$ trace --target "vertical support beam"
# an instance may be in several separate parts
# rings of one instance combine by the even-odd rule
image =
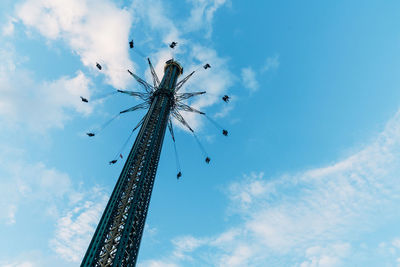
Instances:
[[[174,99],[174,90],[178,76],[182,73],[182,69],[176,61],[168,60],[165,69],[165,73],[160,85],[153,94],[151,105],[114,189],[81,264],[81,267],[110,267],[108,266],[119,267],[135,266],[145,223],[163,142],[170,112]]]

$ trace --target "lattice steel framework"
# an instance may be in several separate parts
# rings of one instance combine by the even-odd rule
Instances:
[[[178,111],[182,106],[177,107],[178,101],[204,92],[188,94],[176,94],[179,89],[187,79],[177,83],[178,76],[183,72],[182,67],[175,60],[168,60],[164,70],[164,77],[160,83],[149,60],[153,76],[154,86],[149,85],[131,72],[129,73],[146,88],[147,94],[140,93],[139,97],[146,100],[145,105],[139,106],[142,108],[150,106],[147,113],[142,121],[142,125],[114,189],[82,262],[80,267],[104,267],[111,266],[116,267],[135,266],[144,227],[161,151],[166,128],[169,122],[170,113],[181,122],[185,122]],[[136,92],[119,91],[133,96]],[[128,111],[135,110],[134,107]]]

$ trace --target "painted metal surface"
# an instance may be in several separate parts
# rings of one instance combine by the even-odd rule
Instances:
[[[181,66],[176,61],[168,60],[165,69],[165,73],[160,85],[156,87],[157,80],[153,82],[155,86],[149,101],[150,106],[143,123],[110,198],[82,262],[80,267],[106,267],[111,266],[116,267],[135,266],[146,219],[164,137],[171,110],[175,104],[175,89],[178,77],[182,72]]]

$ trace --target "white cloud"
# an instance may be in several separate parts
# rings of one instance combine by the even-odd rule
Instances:
[[[400,266],[400,237],[395,237],[397,238],[391,238],[388,240],[383,241],[385,242],[380,242],[373,252],[380,261],[380,266]]]
[[[230,114],[231,111],[235,109],[236,103],[238,100],[238,98],[234,95],[229,94],[229,98],[228,103],[226,103],[224,102],[222,107],[219,111],[214,114],[214,118],[223,118]],[[223,99],[221,95],[219,100]]]
[[[146,261],[142,263],[138,263],[138,267],[177,267],[180,265],[176,265],[178,264],[163,261],[153,260],[149,260],[151,261]]]
[[[268,57],[265,62],[265,63],[261,69],[262,74],[264,72],[265,72],[276,69],[280,66],[279,55],[275,55],[271,57]]]
[[[275,70],[279,67],[280,63],[279,59],[279,55],[275,55],[275,56],[267,58],[264,65],[263,65],[259,71],[256,71],[251,67],[242,68],[241,73],[242,84],[252,92],[258,91],[259,87],[259,83],[257,78],[257,74],[262,74],[269,71],[274,70]]]
[[[174,245],[175,249],[171,252],[171,257],[160,260],[148,260],[138,263],[138,266],[143,267],[176,267],[180,266],[177,261],[193,261],[192,256],[191,258],[190,253],[197,249],[198,247],[202,246],[209,241],[206,239],[198,239],[194,237],[190,236],[184,236],[176,238],[172,241]]]
[[[139,0],[135,0],[132,5],[135,15],[139,17],[148,24],[152,32],[157,32],[165,45],[162,49],[158,49],[150,56],[156,62],[155,69],[159,76],[162,76],[165,63],[168,59],[174,57],[181,63],[184,68],[184,74],[181,79],[196,69],[196,72],[179,92],[207,91],[207,94],[201,96],[191,102],[191,106],[197,109],[204,110],[220,101],[222,96],[234,82],[235,77],[229,70],[228,59],[220,57],[214,49],[202,45],[199,40],[193,41],[187,35],[192,32],[210,26],[216,10],[226,4],[226,0],[205,0],[192,2],[191,14],[197,14],[177,22],[166,16],[168,8],[163,2],[156,0],[147,1]],[[204,124],[198,114],[183,112],[185,119],[191,125],[193,129],[199,129]],[[172,41],[177,41],[178,45],[175,50],[171,50],[167,45]],[[211,69],[206,70],[201,67],[206,63],[211,64]],[[147,79],[150,80],[151,76],[147,73]],[[197,26],[186,26],[194,24],[195,22]]]
[[[230,212],[242,217],[241,223],[213,237],[200,238],[184,236],[186,240],[197,240],[199,245],[188,251],[178,260],[174,257],[165,257],[170,262],[182,266],[186,258],[198,262],[204,261],[204,254],[208,255],[207,265],[220,266],[340,266],[352,259],[355,247],[349,244],[359,241],[360,236],[368,236],[376,229],[380,229],[384,223],[397,214],[400,197],[400,186],[398,179],[400,172],[400,110],[387,124],[384,130],[370,143],[352,155],[328,166],[316,168],[293,174],[286,174],[274,179],[265,179],[263,173],[253,173],[230,185],[227,192],[231,202]],[[389,248],[397,252],[398,240],[394,238]],[[174,242],[176,250],[181,247]]]
[[[190,104],[193,108],[207,112],[207,108],[218,103],[222,103],[221,97],[225,94],[228,88],[233,84],[234,78],[233,74],[228,69],[228,60],[218,56],[217,52],[213,49],[198,45],[194,45],[191,47],[190,56],[185,61],[188,70],[197,69],[197,71],[182,90],[182,92],[189,91],[187,92],[200,91],[207,91],[206,94],[194,99]],[[185,112],[184,115],[188,122],[192,125],[194,129],[198,129],[202,126],[202,122],[199,118],[199,114],[189,113]],[[201,65],[196,64],[196,62],[207,63],[207,62],[211,64],[211,70],[204,70]]]
[[[400,238],[396,237],[397,238],[393,238],[391,241],[387,242],[381,242],[378,247],[380,251],[382,254],[386,254],[387,257],[388,255],[393,257],[394,256],[399,257],[400,255]]]
[[[49,241],[49,246],[58,256],[57,258],[40,248],[31,248],[32,250],[41,249],[33,254],[42,253],[49,254],[40,258],[41,262],[36,261],[20,260],[0,262],[0,266],[6,266],[19,267],[29,263],[33,266],[53,266],[55,259],[59,262],[60,258],[70,261],[77,262],[81,260],[82,255],[86,250],[98,221],[108,199],[108,195],[103,190],[96,186],[88,190],[84,189],[81,183],[77,190],[69,175],[54,168],[51,168],[40,162],[32,163],[25,161],[26,152],[0,145],[0,175],[1,179],[0,192],[0,224],[5,224],[12,228],[12,224],[23,225],[24,222],[19,219],[28,208],[35,216],[45,221],[51,225],[55,221],[54,237]],[[39,259],[35,256],[27,256],[18,259]],[[31,226],[31,232],[35,232],[37,226]],[[53,229],[46,229],[51,233]]]
[[[18,124],[20,126],[25,125],[30,129],[39,132],[43,132],[48,129],[54,127],[62,128],[67,120],[71,119],[70,110],[86,115],[90,114],[92,110],[92,105],[85,105],[80,101],[79,96],[83,95],[87,97],[91,95],[89,88],[91,82],[82,72],[78,72],[75,77],[62,77],[56,81],[38,83],[33,80],[30,73],[20,69],[18,72],[0,75],[0,83],[2,83],[0,105],[0,117],[5,122],[12,125]]]
[[[396,248],[400,250],[400,238],[396,238],[392,241],[392,245]]]
[[[98,188],[93,188],[90,192],[86,193],[89,197],[80,201],[62,217],[57,222],[55,233],[55,237],[50,241],[50,245],[54,251],[64,259],[68,261],[76,262],[80,262],[88,246],[95,229],[108,199],[108,195]]]
[[[23,155],[14,153],[2,145],[2,152],[0,155],[0,176],[2,177],[0,189],[0,223],[13,224],[17,223],[17,215],[21,206],[33,203],[46,203],[41,210],[46,214],[46,208],[51,208],[50,203],[56,203],[68,196],[69,192],[73,191],[70,176],[53,168],[48,168],[44,163],[29,163],[20,159]]]
[[[246,88],[250,89],[251,92],[258,90],[259,86],[259,84],[256,78],[256,74],[254,70],[250,67],[246,67],[241,70],[242,83]]]
[[[132,79],[126,73],[126,68],[132,68],[133,63],[129,60],[128,47],[125,42],[128,38],[130,27],[133,21],[133,15],[146,23],[153,33],[158,32],[166,47],[153,53],[152,58],[156,58],[156,69],[161,77],[165,61],[173,56],[172,51],[166,46],[170,41],[178,41],[178,48],[176,52],[187,71],[206,62],[212,64],[212,69],[206,75],[199,71],[196,83],[192,82],[190,90],[206,90],[211,94],[193,104],[198,108],[203,108],[215,104],[222,92],[226,90],[232,83],[233,76],[227,69],[227,61],[219,57],[213,49],[202,46],[185,38],[186,34],[205,27],[211,34],[211,24],[215,13],[218,9],[226,4],[226,0],[208,0],[191,2],[192,6],[191,15],[186,20],[176,23],[170,18],[165,15],[167,7],[160,1],[156,0],[148,1],[135,0],[132,4],[132,12],[117,7],[109,0],[96,1],[92,0],[81,1],[75,0],[71,1],[61,0],[56,1],[42,0],[27,0],[17,7],[17,17],[26,25],[39,31],[42,35],[51,40],[63,40],[80,56],[84,65],[94,68],[96,61],[104,62],[104,72],[108,77],[108,82],[116,88],[124,88]],[[195,118],[196,114],[186,114],[187,120],[192,124],[193,128],[200,128],[201,120]]]
[[[209,107],[218,103],[222,103],[221,97],[226,93],[228,89],[233,83],[235,79],[233,75],[228,69],[228,60],[220,57],[214,49],[205,47],[199,44],[187,40],[188,47],[186,52],[180,56],[178,60],[184,67],[184,74],[178,79],[181,80],[195,69],[196,72],[186,83],[181,89],[180,92],[188,92],[207,91],[207,93],[203,95],[194,98],[189,102],[191,106],[199,110],[204,111]],[[198,130],[202,127],[204,122],[198,114],[186,112],[181,112],[185,119],[193,129]],[[164,49],[155,54],[155,57],[160,59],[157,62],[156,69],[158,73],[162,73],[166,60],[171,58],[170,50]],[[206,63],[211,64],[211,70],[205,70],[202,66]],[[183,129],[187,130],[187,129],[178,124]]]
[[[71,110],[84,115],[89,115],[92,111],[92,105],[81,102],[78,96],[82,96],[90,97],[91,93],[90,88],[91,80],[84,75],[81,71],[78,71],[74,77],[62,77],[53,81],[36,82],[33,78],[33,74],[22,67],[21,65],[24,60],[17,57],[13,47],[9,45],[5,45],[2,49],[0,46],[0,59],[4,63],[0,67],[0,104],[0,120],[11,126],[21,126],[37,132],[43,132],[48,129],[54,127],[62,127],[67,120],[71,118]]]
[[[13,35],[15,27],[14,24],[17,21],[13,18],[10,18],[7,23],[3,26],[2,31],[3,36],[9,36]]]
[[[227,0],[199,0],[201,1],[195,0],[188,0],[192,5],[189,18],[184,24],[184,29],[189,32],[203,28],[205,28],[207,32],[206,36],[211,38],[212,30],[212,23],[214,16],[215,12],[221,7],[227,4]]]
[[[60,267],[67,267],[72,265],[67,265],[55,255],[51,255],[48,251],[42,252],[44,251],[39,251],[37,247],[32,250],[23,252],[19,251],[15,251],[19,254],[17,256],[7,255],[4,259],[0,259],[0,266],[3,267],[47,267],[51,267],[55,266]]]
[[[192,236],[182,236],[184,237],[179,237],[172,241],[175,247],[175,249],[173,252],[174,258],[179,259],[191,259],[191,257],[188,257],[187,254],[193,251],[208,242],[207,241],[206,239],[201,239],[195,238]]]
[[[351,252],[351,248],[350,244],[346,243],[338,243],[336,244],[330,245],[326,247],[322,247],[318,246],[311,247],[306,250],[306,254],[307,260],[301,263],[299,267],[331,267],[344,265],[342,259],[349,256]]]
[[[37,30],[45,37],[51,40],[61,40],[66,42],[74,52],[79,55],[83,64],[88,67],[95,69],[95,63],[98,62],[104,66],[102,72],[106,74],[108,83],[117,88],[125,88],[131,79],[126,73],[126,68],[132,68],[133,64],[129,58],[128,49],[129,32],[133,19],[131,15],[127,10],[118,8],[112,1],[106,0],[27,0],[16,7],[17,16],[26,26],[31,27]]]
[[[156,227],[152,227],[148,224],[146,223],[144,228],[143,237],[144,239],[151,240],[151,241],[156,243],[158,242],[157,238],[158,230]]]
[[[5,267],[31,267],[38,266],[33,263],[29,261],[24,261],[22,262],[6,263],[2,263],[2,266]]]
[[[134,0],[132,3],[132,9],[136,17],[139,17],[144,23],[145,27],[149,27],[153,33],[153,37],[156,37],[156,32],[161,35],[162,42],[166,45],[173,41],[177,41],[180,48],[185,43],[185,39],[181,39],[181,31],[177,27],[172,19],[166,16],[168,8],[163,1],[155,0]]]
[[[239,204],[240,209],[248,209],[251,204],[252,206],[254,197],[267,194],[271,194],[276,189],[272,186],[265,186],[262,179],[264,176],[264,172],[257,173],[253,172],[249,175],[244,175],[245,182],[243,184],[235,183],[231,184],[229,188],[230,193],[229,195],[232,202]]]
[[[68,45],[74,53],[79,55],[84,65],[94,69],[96,60],[102,64],[109,83],[118,88],[124,88],[131,79],[126,73],[125,68],[131,68],[133,64],[129,59],[127,41],[133,17],[127,10],[116,7],[112,1],[104,0],[97,1],[91,0],[84,1],[72,0],[25,0],[16,6],[16,17],[30,30],[37,31],[49,41],[62,41]],[[3,181],[0,191],[2,196],[0,220],[10,224],[18,222],[18,212],[23,202],[36,205],[38,203],[63,201],[65,205],[75,205],[66,212],[56,206],[50,206],[40,210],[48,215],[60,217],[57,223],[54,237],[50,242],[50,246],[63,258],[78,262],[85,251],[105,205],[106,197],[101,191],[93,191],[88,199],[74,189],[70,178],[66,173],[50,167],[41,162],[29,163],[23,160],[13,160],[8,159],[0,163],[2,176],[10,178]],[[53,127],[62,127],[72,116],[70,111],[85,115],[92,113],[92,106],[82,103],[79,99],[80,95],[91,97],[91,80],[79,70],[74,77],[64,77],[51,81],[35,81],[33,73],[21,67],[21,61],[6,49],[0,49],[0,58],[4,58],[0,67],[0,118],[3,122],[38,131],[44,131]],[[204,99],[194,103],[196,107],[205,107],[214,104],[220,93],[224,92],[231,83],[232,74],[226,70],[226,59],[220,58],[214,49],[208,48],[194,42],[187,42],[187,49],[182,60],[185,64],[185,73],[189,73],[191,67],[200,66],[198,81],[192,88],[202,90],[206,87],[211,94]],[[177,40],[182,47],[186,42],[170,18],[162,17],[163,9],[151,8],[145,16],[151,15],[153,26],[161,31],[163,41]],[[206,22],[211,24],[213,13],[226,1],[208,1],[202,12]],[[187,240],[184,247],[178,248],[188,254],[198,246]],[[166,49],[157,51],[164,62],[158,64],[163,68],[165,58],[169,59],[171,55]],[[201,67],[204,62],[210,62],[213,71],[205,75]],[[13,34],[15,19],[3,30],[3,34]],[[31,263],[26,260],[7,265],[20,267]],[[153,261],[149,266],[160,266],[161,262]],[[177,266],[164,262],[162,266]],[[164,51],[170,54],[163,56]]]

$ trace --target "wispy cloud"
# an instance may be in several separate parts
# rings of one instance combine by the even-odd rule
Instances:
[[[62,128],[66,122],[72,117],[71,111],[85,115],[92,113],[92,105],[84,105],[79,99],[80,94],[89,97],[91,94],[91,80],[79,70],[74,77],[64,76],[52,81],[36,81],[32,72],[23,67],[25,59],[18,56],[12,45],[5,43],[0,46],[0,59],[3,63],[0,67],[0,119],[2,123],[12,127],[18,126],[30,130],[43,133],[50,128],[56,127]]]
[[[216,118],[222,118],[228,115],[234,108],[234,103],[235,102],[231,101],[230,105],[226,105],[218,112],[213,116]]]
[[[151,260],[143,263],[139,263],[138,266],[139,267],[178,267],[179,265],[174,263],[166,262],[162,260]]]
[[[17,21],[16,19],[11,17],[11,19],[10,17],[8,21],[2,28],[2,32],[3,36],[10,36],[14,34],[15,25],[13,24]]]
[[[45,266],[54,267],[52,266],[67,267],[71,265],[65,265],[65,263],[57,256],[53,255],[49,255],[49,251],[43,252],[37,249],[39,248],[35,248],[32,250],[27,252],[15,251],[19,254],[16,256],[12,256],[8,255],[5,259],[0,259],[0,266],[5,267],[43,267]]]
[[[0,223],[13,224],[17,222],[17,216],[20,206],[30,203],[45,203],[49,201],[56,203],[61,200],[68,199],[67,193],[72,191],[71,179],[68,175],[58,170],[51,168],[40,162],[30,163],[23,160],[24,156],[24,151],[16,152],[11,150],[4,146],[1,146],[0,161],[0,175],[2,178],[0,190]],[[44,217],[48,211],[47,207],[51,209],[51,205],[46,205],[46,209],[42,210]]]
[[[206,37],[211,37],[212,31],[212,24],[215,13],[219,8],[227,4],[229,2],[225,0],[206,0],[200,1],[190,0],[192,6],[189,17],[188,22],[184,23],[184,27],[185,31],[189,31],[189,32],[203,28],[206,28]]]
[[[188,34],[205,28],[211,35],[211,27],[215,12],[230,1],[220,0],[195,1],[191,2],[191,16],[177,22],[168,16],[168,7],[163,2],[156,0],[147,1],[137,0],[133,1],[130,10],[118,7],[111,1],[107,0],[95,1],[90,0],[80,1],[76,0],[50,2],[43,0],[25,0],[16,7],[17,18],[30,29],[36,30],[50,41],[61,40],[70,46],[73,51],[79,55],[83,64],[91,69],[95,69],[95,62],[104,63],[102,72],[107,75],[107,82],[117,88],[125,88],[131,79],[125,70],[133,67],[133,62],[129,60],[127,41],[131,27],[140,22],[152,31],[155,39],[159,38],[165,47],[154,50],[150,57],[155,59],[157,72],[162,75],[164,65],[166,60],[174,57],[173,52],[189,72],[196,68],[198,78],[193,80],[187,87],[188,91],[201,90],[207,90],[210,94],[192,104],[198,108],[205,108],[216,103],[222,93],[232,85],[233,75],[227,68],[227,60],[220,57],[214,49],[204,46],[198,41],[193,41],[188,38]],[[196,114],[186,114],[187,119],[195,129],[201,127],[201,120],[194,118]],[[170,41],[178,41],[178,46],[175,52],[166,46]],[[201,65],[208,62],[212,65],[212,70],[204,74]]]
[[[75,53],[79,55],[83,64],[91,69],[95,69],[96,61],[104,65],[102,72],[106,74],[108,83],[117,88],[125,88],[131,80],[129,76],[124,72],[128,68],[132,68],[133,64],[129,58],[128,47],[126,43],[129,38],[129,32],[133,19],[131,14],[125,9],[118,8],[112,1],[106,0],[92,1],[94,0],[78,0],[58,1],[36,0],[25,0],[16,7],[17,18],[25,25],[32,29],[36,30],[42,35],[50,40],[63,40]]]
[[[253,92],[258,90],[259,86],[259,84],[256,78],[256,72],[250,67],[245,67],[247,68],[243,68],[241,71],[242,84],[251,91]]]
[[[262,73],[277,69],[280,65],[279,55],[278,54],[271,57],[268,57],[265,62],[261,69],[261,71]]]
[[[50,241],[50,245],[57,254],[67,261],[76,262],[80,262],[88,246],[95,229],[109,197],[101,189],[94,187],[91,191],[86,193],[88,197],[83,199],[74,205],[65,215],[58,219],[55,232],[55,237]]]
[[[351,246],[347,243],[338,243],[336,244],[330,245],[326,247],[316,246],[308,248],[305,253],[306,260],[300,264],[300,267],[315,267],[319,266],[321,267],[338,266],[342,266],[346,262],[344,258],[351,256]]]
[[[6,263],[2,263],[2,266],[5,267],[31,267],[38,266],[33,263],[29,261],[18,261],[20,262]]]
[[[57,80],[49,82],[35,82],[31,77],[30,73],[21,69],[18,73],[3,73],[0,78],[2,98],[0,100],[0,117],[3,122],[10,125],[24,126],[31,130],[38,132],[44,132],[48,129],[53,127],[62,128],[66,122],[71,118],[71,110],[83,114],[90,114],[92,110],[91,105],[83,105],[79,100],[80,95],[90,96],[89,86],[91,81],[81,72],[78,72],[75,77],[62,77]]]
[[[370,143],[355,153],[330,165],[293,174],[289,173],[273,179],[266,179],[263,173],[253,173],[230,185],[227,192],[231,204],[229,210],[231,214],[235,214],[242,218],[241,223],[213,237],[198,238],[185,236],[183,240],[189,240],[197,246],[188,245],[184,242],[176,242],[179,238],[174,240],[175,248],[185,256],[178,257],[167,256],[164,261],[182,266],[186,260],[192,259],[196,262],[217,266],[338,266],[352,258],[355,248],[352,243],[360,244],[363,236],[381,227],[389,219],[395,217],[400,195],[400,187],[398,180],[400,173],[400,111],[387,124],[384,130]],[[394,247],[398,244],[395,239],[390,246]]]
[[[258,90],[260,86],[258,81],[259,77],[257,77],[264,74],[267,72],[278,69],[280,65],[279,56],[278,54],[275,55],[266,59],[264,64],[260,69],[254,70],[254,68],[250,67],[242,68],[241,73],[241,77],[243,86],[250,90],[250,92],[254,92]]]
[[[135,0],[132,5],[134,12],[153,32],[160,36],[161,41],[166,45],[155,50],[150,57],[156,60],[155,68],[157,73],[161,76],[163,72],[165,61],[171,58],[176,58],[184,67],[185,73],[181,79],[192,71],[196,71],[195,75],[191,78],[181,90],[181,92],[190,91],[202,91],[206,90],[209,93],[192,101],[191,105],[198,109],[204,109],[217,103],[222,95],[232,86],[235,77],[230,71],[228,67],[228,59],[220,57],[216,50],[210,47],[202,45],[202,40],[191,40],[189,34],[204,28],[209,28],[215,13],[219,8],[225,5],[228,1],[192,1],[191,13],[196,14],[196,17],[191,16],[185,17],[178,21],[168,16],[168,7],[162,1],[156,0],[147,1],[139,0]],[[194,129],[199,129],[202,125],[202,121],[198,114],[184,112],[185,118]],[[177,41],[178,45],[175,50],[171,50],[167,45],[172,41]],[[211,70],[206,70],[201,67],[206,63],[211,63]],[[186,26],[191,25],[196,21],[196,26]],[[147,78],[151,78],[148,73]]]
[[[108,194],[97,186],[87,189],[81,184],[76,185],[68,174],[59,170],[50,167],[41,162],[27,162],[25,151],[10,148],[5,145],[0,145],[0,177],[2,177],[0,189],[0,224],[6,225],[13,228],[13,224],[21,225],[23,222],[19,220],[27,209],[32,209],[36,218],[41,218],[49,223],[55,223],[54,236],[49,243],[49,247],[58,255],[57,263],[60,257],[68,261],[78,262],[86,250],[98,221],[108,199]],[[36,260],[28,261],[29,260],[0,261],[0,266],[53,266],[55,260],[53,255],[40,256],[40,261]],[[19,259],[36,259],[36,255],[27,257]],[[43,248],[35,254],[44,253]],[[32,226],[32,232],[36,229]],[[53,229],[47,229],[51,233]]]
[[[192,79],[182,91],[206,91],[208,92],[197,99],[194,99],[190,105],[197,109],[206,111],[207,108],[218,103],[222,103],[221,97],[226,93],[228,89],[233,83],[235,79],[234,75],[227,69],[228,61],[227,59],[219,57],[217,53],[214,49],[208,48],[201,45],[197,45],[193,44],[190,52],[190,56],[185,59],[186,65],[190,71],[190,69],[197,69],[197,72]],[[185,116],[194,128],[197,129],[201,127],[202,123],[197,114],[189,113],[185,113]],[[212,67],[212,71],[205,70],[194,62],[203,62],[201,63],[209,62]]]

